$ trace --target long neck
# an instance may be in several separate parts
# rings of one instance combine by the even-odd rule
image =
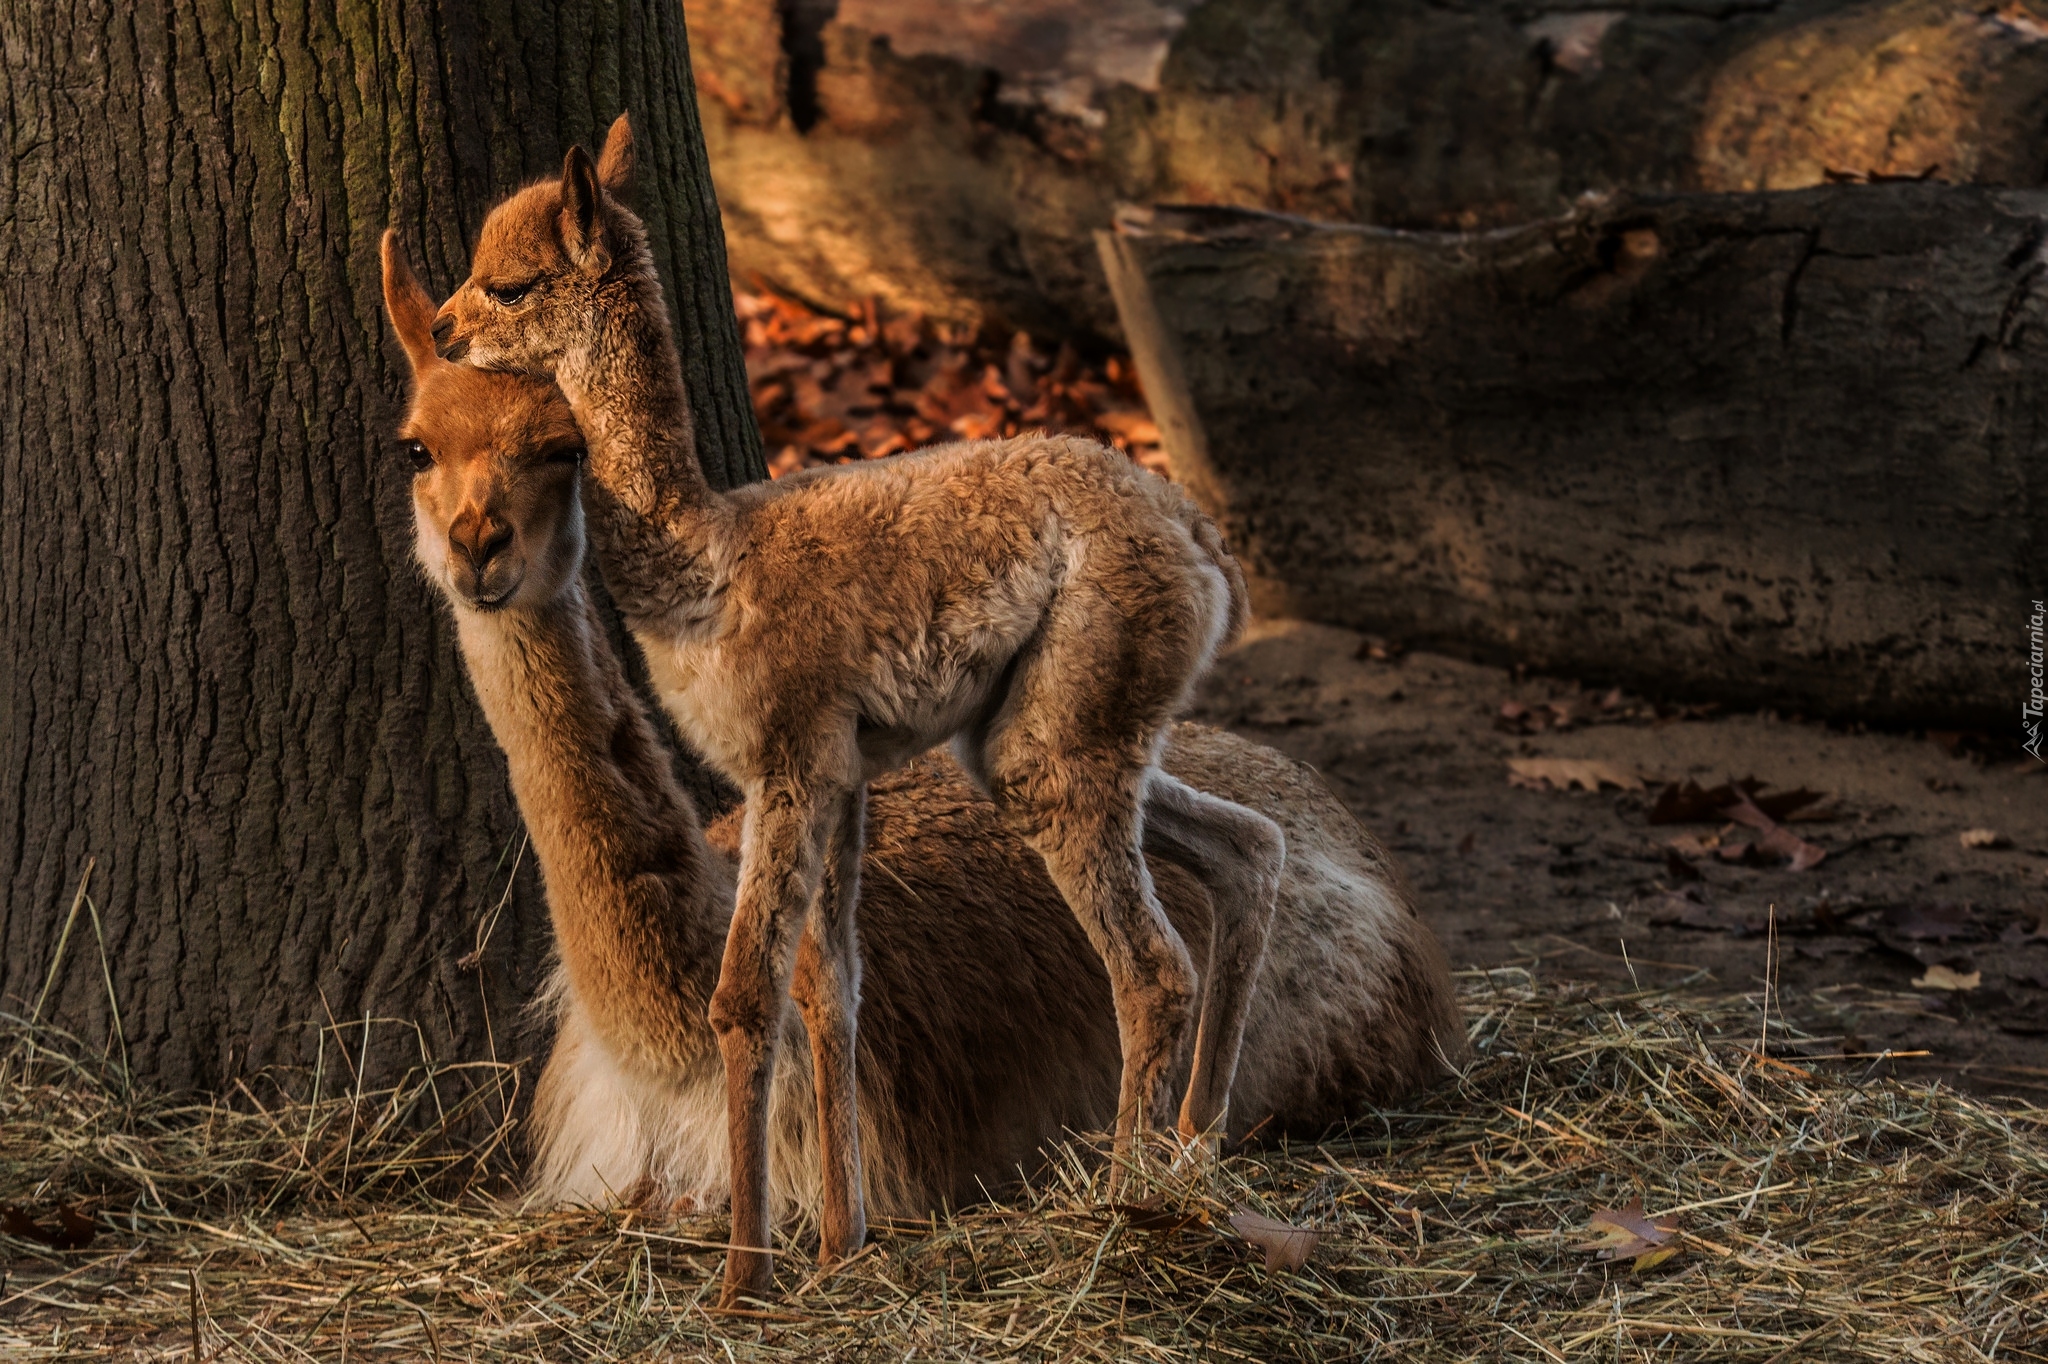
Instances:
[[[584,432],[589,451],[588,510],[592,540],[608,586],[634,629],[673,629],[716,591],[722,544],[731,513],[705,478],[696,451],[692,416],[676,347],[651,260],[641,251],[636,267],[623,270],[603,288],[592,345],[564,355],[555,375]]]
[[[485,714],[508,759],[511,782],[544,877],[558,950],[577,1000],[616,1054],[664,1068],[690,1063],[714,1045],[705,1020],[732,905],[730,874],[707,848],[695,810],[677,783],[643,707],[628,685],[590,600],[579,581],[543,609],[489,614],[457,609],[460,645]]]

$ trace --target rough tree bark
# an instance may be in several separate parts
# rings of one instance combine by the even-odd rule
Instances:
[[[1624,198],[1523,228],[1476,234],[1399,232],[1216,209],[1133,214],[1103,250],[1176,473],[1225,525],[1262,609],[1351,625],[1440,649],[1632,684],[1661,695],[1767,704],[1865,720],[1971,722],[2017,732],[2026,612],[2048,582],[2048,301],[2048,193],[1891,184],[1749,194]]]
[[[308,1052],[315,1023],[375,1016],[411,1021],[439,1060],[508,1052],[544,946],[544,914],[529,858],[498,914],[520,828],[493,744],[462,679],[449,626],[412,568],[407,466],[390,445],[404,374],[381,320],[377,237],[395,222],[430,280],[447,288],[466,271],[465,247],[492,201],[631,108],[642,148],[642,202],[670,288],[708,464],[721,483],[763,474],[726,282],[724,247],[697,122],[682,16],[675,0],[318,6],[23,0],[0,7],[8,157],[0,160],[0,885],[0,1009],[25,1014],[42,988],[72,891],[88,858],[127,1058],[138,1078],[205,1089]],[[42,1013],[101,1043],[113,1023],[89,922],[80,921]],[[372,1029],[372,1073],[419,1059],[411,1028]],[[496,922],[479,970],[458,966],[486,921]]]

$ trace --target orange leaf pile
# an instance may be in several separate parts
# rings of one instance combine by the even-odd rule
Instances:
[[[1083,434],[1130,454],[1140,463],[1165,474],[1162,444],[1127,356],[1111,356],[1099,367],[1086,363],[1071,345],[1048,346],[1019,331],[1007,339],[969,327],[934,323],[914,313],[885,317],[872,299],[853,318],[832,315],[766,290],[735,289],[735,305],[742,328],[751,393],[773,478],[803,468],[885,456],[944,441],[1008,436],[1036,429]]]

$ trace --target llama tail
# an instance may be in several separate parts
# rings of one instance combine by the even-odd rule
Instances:
[[[1246,580],[1240,565],[1227,546],[1220,527],[1193,499],[1182,486],[1153,476],[1142,480],[1161,512],[1180,523],[1188,534],[1200,558],[1217,571],[1224,581],[1227,597],[1225,625],[1214,647],[1219,651],[1237,642],[1249,620],[1249,601]]]
[[[1198,549],[1223,576],[1229,593],[1227,621],[1219,648],[1227,648],[1241,637],[1249,617],[1249,604],[1246,580],[1240,565],[1225,543],[1221,530],[1212,519],[1189,501],[1189,530]]]

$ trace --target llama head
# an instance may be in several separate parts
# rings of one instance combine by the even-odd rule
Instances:
[[[596,163],[579,144],[568,152],[560,178],[538,182],[514,193],[490,212],[480,233],[469,277],[441,307],[432,324],[432,335],[441,357],[487,368],[553,376],[566,353],[588,350],[606,308],[605,289],[651,271],[642,223],[616,199],[632,178],[632,133],[624,113],[613,124]]]
[[[537,377],[481,370],[448,362],[436,354],[431,333],[434,305],[404,258],[394,229],[382,239],[385,305],[413,369],[412,399],[398,435],[412,464],[417,556],[428,576],[459,610],[491,611],[542,606],[577,578],[585,541],[577,478],[585,443],[565,399],[553,383]]]

